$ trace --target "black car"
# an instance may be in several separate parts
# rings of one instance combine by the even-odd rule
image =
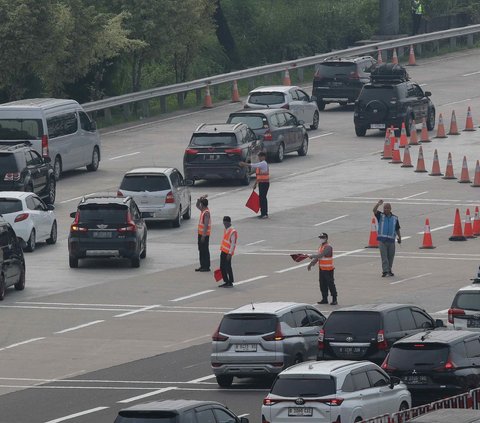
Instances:
[[[427,130],[433,130],[435,126],[435,107],[430,99],[431,92],[422,90],[418,83],[411,81],[405,69],[401,65],[383,64],[374,68],[371,73],[371,82],[364,86],[355,104],[354,113],[354,121],[356,136],[365,136],[367,129],[377,129],[384,130],[392,125],[398,134],[403,122],[405,124],[406,132],[409,137],[413,120],[420,124],[425,117]]]
[[[251,170],[247,167],[238,166],[240,161],[246,162],[253,159],[259,150],[256,137],[252,130],[244,123],[228,124],[202,124],[193,133],[189,144],[185,151],[183,163],[185,179],[194,181],[203,179],[210,180],[230,179],[239,181],[243,185],[249,185]]]
[[[30,142],[26,142],[19,144],[0,144],[0,191],[25,191],[34,192],[48,204],[54,204],[56,195],[56,183],[54,175],[54,171],[50,163],[50,158],[40,156],[31,146]]]
[[[69,215],[76,220],[71,224],[68,240],[69,258],[69,264],[71,268],[78,268],[79,258],[108,257],[121,257],[130,259],[132,267],[140,267],[140,258],[145,258],[147,250],[147,229],[140,212],[134,200],[130,196],[125,197],[107,193],[91,195],[83,198],[79,204],[76,212]]]
[[[480,383],[480,334],[464,330],[450,331],[424,331],[395,342],[381,367],[388,373],[398,377],[406,384],[415,402],[431,401],[450,396],[456,395],[478,387]]]
[[[433,329],[444,326],[442,320],[435,320],[424,310],[416,306],[405,304],[367,304],[342,308],[331,313],[320,332],[319,337],[319,353],[318,358],[322,360],[342,359],[349,360],[369,360],[377,364],[381,364],[394,342],[406,336],[429,329]]]
[[[14,285],[16,290],[23,290],[25,287],[25,262],[22,247],[16,236],[14,231],[10,224],[0,217],[0,300],[3,300],[8,286]]]
[[[358,97],[363,86],[370,81],[370,71],[377,63],[375,59],[370,56],[348,58],[336,57],[328,58],[315,66],[315,70],[313,82],[312,96],[315,96],[319,110],[324,110],[326,104],[331,103],[338,103],[342,105],[355,102]]]

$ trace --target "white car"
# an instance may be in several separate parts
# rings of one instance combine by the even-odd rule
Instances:
[[[0,191],[0,213],[6,221],[10,223],[21,243],[23,247],[26,251],[33,252],[37,242],[45,241],[49,244],[55,244],[57,239],[57,223],[53,205],[47,205],[35,194],[30,192]]]
[[[317,129],[319,125],[319,112],[315,97],[311,97],[297,86],[268,86],[264,87],[259,87],[251,91],[244,106],[245,109],[263,109],[267,108],[276,109],[288,109],[298,120],[303,121],[305,126],[309,126],[312,129]]]
[[[454,298],[451,306],[448,312],[448,322],[452,324],[454,329],[457,330],[480,331],[480,267],[477,276],[472,280],[472,284],[459,289]]]
[[[390,414],[410,408],[411,404],[411,396],[405,384],[401,383],[399,378],[389,377],[379,366],[367,361],[311,361],[298,364],[290,367],[279,374],[267,396],[263,401],[262,412],[262,421],[272,423],[296,422],[308,420],[317,423],[337,422],[346,423],[354,423],[381,415]]]

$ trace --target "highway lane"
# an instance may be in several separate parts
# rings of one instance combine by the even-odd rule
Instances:
[[[469,186],[418,174],[380,160],[379,153],[383,145],[381,133],[361,139],[354,137],[351,109],[331,106],[322,115],[320,131],[310,131],[311,143],[308,157],[288,156],[284,163],[272,165],[273,184],[270,192],[271,220],[259,222],[243,205],[250,189],[221,183],[211,184],[202,183],[192,188],[192,198],[206,191],[212,200],[212,211],[215,221],[211,250],[215,261],[221,235],[220,216],[231,214],[240,234],[240,247],[233,261],[236,280],[243,283],[226,292],[217,289],[211,274],[195,274],[193,270],[197,261],[195,230],[197,215],[178,230],[159,224],[150,229],[148,256],[140,269],[130,269],[127,263],[91,262],[89,267],[71,270],[67,264],[66,238],[69,222],[68,212],[74,210],[79,196],[89,192],[115,189],[124,171],[136,166],[170,163],[180,167],[183,150],[193,129],[202,121],[224,121],[228,112],[240,106],[227,104],[219,108],[103,136],[104,154],[100,170],[93,174],[81,170],[68,174],[59,184],[58,211],[61,234],[58,245],[42,247],[27,256],[28,275],[26,291],[22,292],[9,291],[1,306],[3,315],[0,343],[1,377],[18,381],[0,386],[2,410],[16,408],[21,421],[42,422],[96,407],[110,407],[71,421],[98,421],[100,415],[112,422],[114,413],[112,403],[87,400],[97,394],[90,392],[84,402],[75,390],[58,388],[53,395],[43,396],[41,388],[23,389],[50,380],[89,375],[90,372],[166,353],[175,357],[184,347],[208,348],[209,338],[224,311],[252,301],[288,299],[313,303],[318,299],[317,275],[290,261],[289,252],[316,250],[318,245],[317,232],[328,231],[338,256],[336,275],[340,305],[385,301],[414,302],[443,318],[454,292],[475,274],[479,259],[478,239],[456,244],[448,241],[455,208],[475,207],[478,192]],[[443,59],[444,67],[436,73],[437,61],[414,68],[411,73],[432,91],[437,108],[449,116],[452,106],[439,105],[473,97],[471,87],[478,75],[462,76],[477,69],[478,57],[469,52],[453,59]],[[389,199],[400,218],[404,240],[396,256],[395,278],[381,280],[378,251],[364,249],[369,235],[371,209],[378,198]],[[443,171],[447,152],[453,151],[455,172],[459,173],[461,160],[466,153],[471,168],[479,155],[478,133],[461,133],[463,135],[423,145],[428,168],[434,148],[438,149]],[[443,228],[432,233],[436,250],[419,251],[425,217],[430,217],[432,229]],[[31,410],[20,409],[23,394],[37,399],[45,411],[32,417]],[[258,396],[245,398],[241,394],[238,401],[258,410]],[[191,378],[209,375],[208,357],[199,355],[203,370]],[[463,126],[467,103],[460,103],[463,110],[456,107],[459,126]],[[456,92],[442,86],[449,80],[455,80]],[[476,96],[469,103],[475,112],[480,106]],[[127,367],[119,367],[117,379],[135,380],[121,376]],[[150,397],[154,399],[178,393],[169,391]],[[213,399],[220,394],[201,393]],[[191,365],[179,360],[180,368]]]

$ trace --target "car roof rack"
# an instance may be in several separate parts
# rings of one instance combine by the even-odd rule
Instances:
[[[371,83],[399,83],[408,81],[410,78],[405,68],[401,65],[388,63],[389,64],[381,64],[374,67],[370,75]]]
[[[106,198],[115,199],[122,199],[122,202],[125,203],[133,197],[129,196],[121,196],[114,192],[99,192],[101,193],[96,193],[88,194],[83,196],[81,202],[85,202],[87,200]]]
[[[29,141],[24,141],[16,143],[6,142],[4,142],[0,141],[0,150],[7,151],[13,151],[22,148],[27,147],[31,147],[32,143]]]

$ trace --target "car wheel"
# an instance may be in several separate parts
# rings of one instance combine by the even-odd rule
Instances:
[[[297,354],[294,359],[293,364],[298,364],[303,362],[303,356],[301,354]]]
[[[32,193],[34,192],[34,188],[32,183],[28,183],[25,187],[25,192],[32,192]]]
[[[281,162],[283,161],[284,157],[284,146],[282,142],[279,146],[274,158],[276,162],[280,163]]]
[[[309,137],[305,136],[304,137],[301,148],[297,151],[298,155],[301,156],[306,156],[308,151],[308,138]]]
[[[47,204],[49,204],[53,205],[55,201],[56,197],[56,183],[55,179],[53,175],[52,174],[49,181],[48,190],[48,195],[46,199]]]
[[[317,106],[320,111],[323,111],[325,108],[325,103],[323,101],[319,100],[317,100]]]
[[[60,179],[62,171],[62,162],[60,156],[56,156],[54,163],[54,167],[53,165],[55,180],[57,181]]]
[[[97,170],[99,166],[100,157],[99,156],[99,151],[97,147],[95,147],[92,153],[92,160],[90,164],[86,166],[87,170],[92,172]]]
[[[366,128],[362,127],[355,126],[355,132],[358,137],[364,137],[366,134]]]
[[[430,108],[428,112],[428,116],[426,124],[427,128],[429,131],[434,130],[435,126],[435,110],[432,106],[432,108]]]
[[[405,410],[409,409],[408,403],[404,402],[402,402],[399,408],[399,412],[405,411]]]
[[[140,257],[138,256],[131,258],[131,267],[134,268],[139,268],[140,266]]]
[[[220,375],[216,376],[217,383],[220,387],[225,388],[227,388],[231,386],[233,381],[233,376],[227,375]]]
[[[406,134],[408,136],[410,136],[411,129],[413,122],[413,116],[411,115],[409,115],[406,120],[405,124]]]
[[[147,252],[147,243],[146,239],[144,239],[143,244],[143,249],[140,255],[141,260],[142,259],[146,258]]]
[[[46,243],[52,245],[56,243],[57,239],[57,223],[58,222],[54,221],[51,229],[50,236],[46,241]]]
[[[71,256],[69,256],[69,267],[72,268],[78,268],[79,259],[75,257]]]
[[[33,252],[35,250],[36,238],[35,229],[32,229],[30,236],[26,244],[25,251],[29,252]]]
[[[181,223],[181,214],[182,216],[181,206],[176,217],[172,222],[172,227],[176,228],[180,227]]]
[[[0,301],[4,299],[5,295],[6,288],[5,283],[5,278],[3,274],[4,273],[0,274]]]
[[[240,179],[240,185],[247,186],[250,184],[250,175],[248,171],[246,169],[244,177]]]
[[[16,290],[20,291],[24,290],[25,286],[25,267],[22,267],[21,273],[18,282],[14,284],[15,291]]]
[[[313,121],[311,126],[310,124],[310,128],[313,130],[314,130],[318,129],[319,123],[319,114],[316,110],[313,117]]]
[[[191,197],[189,200],[189,204],[187,208],[185,214],[184,212],[183,219],[185,220],[189,220],[191,217]]]
[[[361,417],[357,417],[354,421],[356,423],[364,421],[363,420],[363,418]]]

